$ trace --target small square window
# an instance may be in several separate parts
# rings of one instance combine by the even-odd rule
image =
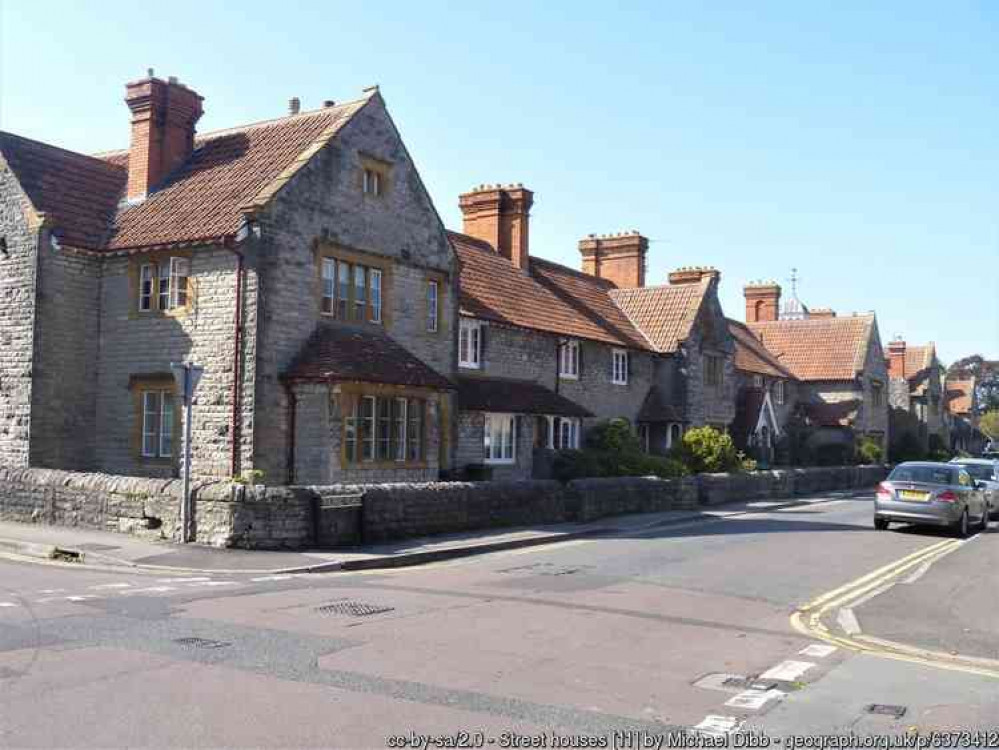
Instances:
[[[363,190],[364,194],[376,197],[381,197],[384,193],[384,175],[379,171],[372,168],[365,168],[363,172]]]

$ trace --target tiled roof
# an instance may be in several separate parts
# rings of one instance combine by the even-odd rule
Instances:
[[[61,241],[71,246],[100,247],[108,238],[118,202],[127,178],[127,171],[120,166],[92,157],[76,153],[0,131],[0,153],[16,176],[36,211],[45,214],[57,231]]]
[[[366,103],[366,99],[254,125],[202,135],[196,138],[193,155],[157,189],[140,203],[124,207],[118,214],[113,235],[107,246],[110,250],[213,239],[236,233],[242,221],[244,210],[279,187],[296,167],[308,159],[338,131]],[[121,161],[121,154],[104,156],[109,162]]]
[[[689,337],[710,282],[706,276],[701,282],[612,290],[611,297],[638,329],[644,332],[657,352],[674,353],[682,341]]]
[[[874,314],[845,317],[774,321],[749,323],[748,327],[771,353],[791,372],[802,381],[854,380],[864,368],[868,345],[874,330]]]
[[[838,402],[805,403],[804,408],[809,423],[814,426],[831,427],[842,427],[851,426],[855,421],[861,401],[857,399],[852,399]]]
[[[591,412],[565,397],[533,381],[471,377],[458,378],[458,400],[459,408],[464,411],[476,411],[580,417],[592,417]]]
[[[673,403],[659,386],[653,385],[650,389],[637,416],[637,422],[682,422],[683,418],[680,408]]]
[[[768,350],[745,324],[729,319],[728,323],[730,332],[735,342],[735,365],[737,369],[747,373],[758,374],[773,377],[794,379],[794,375]]]
[[[906,379],[912,379],[922,373],[931,366],[935,355],[935,346],[932,342],[924,346],[907,346],[905,353],[905,359],[904,368]]]
[[[354,381],[444,389],[454,389],[452,383],[420,360],[378,328],[372,327],[362,329],[333,324],[320,323],[284,377],[292,381]]]
[[[631,348],[648,349],[650,345],[611,299],[612,283],[536,257],[531,257],[529,274],[514,267],[510,261],[496,253],[488,243],[456,232],[449,232],[460,262],[461,314],[492,321]]]
[[[6,134],[0,134],[0,148],[38,211],[48,213],[65,244],[92,250],[119,250],[217,240],[238,231],[245,211],[262,205],[369,100],[364,99],[276,120],[196,136],[194,153],[141,203],[122,203],[127,179],[128,151],[119,151],[89,157]]]
[[[970,414],[972,410],[975,382],[972,378],[962,380],[946,380],[946,391],[948,410],[953,414]]]

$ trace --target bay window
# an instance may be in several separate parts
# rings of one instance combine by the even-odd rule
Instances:
[[[344,464],[374,464],[385,466],[390,463],[418,462],[424,460],[424,416],[426,401],[418,398],[374,396],[370,395],[348,395],[343,398],[342,440],[343,444],[342,456]]]

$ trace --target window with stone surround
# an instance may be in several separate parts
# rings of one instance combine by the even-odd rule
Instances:
[[[559,348],[559,377],[565,379],[578,379],[580,370],[580,341],[572,339],[561,342]]]
[[[361,163],[360,176],[360,185],[361,193],[367,198],[375,198],[380,199],[386,196],[390,187],[391,164],[375,157],[361,154],[360,159]]]
[[[512,414],[486,413],[484,427],[484,459],[486,464],[511,464],[516,462],[516,416]]]
[[[871,381],[871,402],[873,407],[880,407],[884,405],[884,391],[883,384],[879,381]]]
[[[777,380],[774,384],[773,392],[774,396],[774,400],[777,405],[784,405],[786,397],[785,388],[785,380]]]
[[[180,435],[180,418],[179,403],[175,396],[175,387],[173,376],[167,372],[147,375],[139,375],[131,377],[129,387],[133,395],[134,420],[133,427],[133,447],[135,454],[140,460],[172,462],[178,454]]]
[[[342,461],[344,465],[354,465],[380,467],[422,463],[425,459],[425,423],[426,399],[405,396],[383,395],[370,395],[362,393],[352,393],[343,395],[342,442]]]
[[[440,282],[435,279],[429,279],[427,285],[427,296],[426,300],[427,318],[427,331],[433,333],[437,333],[439,329],[439,324],[440,304],[439,300]]]
[[[355,254],[325,250],[320,252],[318,260],[318,273],[320,282],[319,305],[321,314],[348,322],[366,322],[382,324],[385,318],[385,292],[389,263],[361,258]]]
[[[187,311],[191,306],[193,294],[193,280],[191,276],[191,261],[187,255],[163,254],[156,254],[133,264],[131,272],[133,283],[135,302],[134,310],[141,314],[162,313],[176,314]]]
[[[612,350],[612,383],[619,385],[628,385],[629,355],[628,350],[619,349]]]
[[[460,322],[459,341],[459,365],[464,368],[471,369],[481,369],[481,363],[482,325],[477,321],[462,318]]]
[[[723,373],[724,361],[722,357],[715,355],[710,355],[706,354],[704,357],[704,377],[705,383],[708,387],[717,388],[721,388],[723,381]]]

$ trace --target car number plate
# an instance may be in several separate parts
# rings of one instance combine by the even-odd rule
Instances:
[[[902,500],[919,501],[926,501],[930,493],[910,490],[902,490],[900,493]]]

